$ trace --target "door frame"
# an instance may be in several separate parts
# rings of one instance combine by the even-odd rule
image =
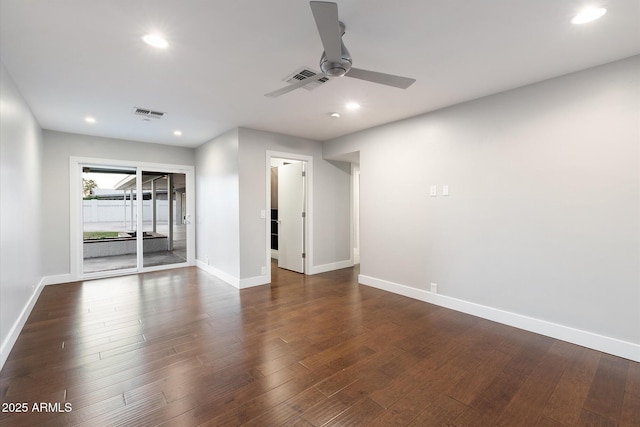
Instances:
[[[277,231],[278,249],[278,267],[304,274],[305,270],[304,262],[305,256],[305,232],[304,227],[306,220],[306,162],[286,159],[277,159],[282,161],[282,165],[278,166],[277,184],[278,192],[278,227]],[[300,199],[293,197],[301,204],[294,203],[295,209],[290,205],[285,209],[292,196],[296,191],[300,191],[299,195]],[[284,233],[285,228],[288,232],[299,233],[294,236],[299,238],[293,239],[295,243],[295,249],[288,244],[293,243],[288,233]],[[283,176],[288,174],[289,178],[285,180]],[[294,180],[296,185],[292,185],[290,180]],[[283,192],[283,186],[287,188]],[[298,252],[298,243],[300,246]]]
[[[351,184],[352,188],[352,209],[351,222],[350,226],[352,230],[351,236],[352,258],[354,264],[360,264],[360,169],[359,164],[351,163],[351,168],[352,180]]]
[[[187,165],[177,165],[97,158],[88,158],[71,156],[69,165],[70,199],[69,231],[70,241],[70,272],[73,280],[81,280],[126,275],[195,265],[195,222],[193,218],[195,211],[195,167]],[[137,194],[142,194],[142,171],[177,173],[185,174],[187,217],[191,218],[190,223],[187,227],[187,259],[186,263],[144,267],[142,261],[142,235],[137,240],[137,268],[91,273],[84,273],[82,256],[83,252],[82,241],[82,166],[87,164],[98,166],[136,168]],[[137,203],[137,230],[143,230],[143,203]]]
[[[313,262],[313,224],[314,218],[313,211],[313,157],[307,155],[267,150],[266,155],[265,167],[266,195],[265,203],[266,207],[265,220],[265,256],[266,276],[269,282],[271,282],[271,230],[270,223],[271,201],[271,158],[296,160],[306,162],[305,167],[305,197],[306,213],[304,225],[304,239],[303,250],[306,255],[303,263],[305,276],[310,273]]]

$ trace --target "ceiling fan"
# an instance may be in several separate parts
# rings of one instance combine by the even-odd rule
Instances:
[[[352,59],[342,40],[345,30],[345,25],[339,21],[337,4],[332,2],[316,1],[311,1],[310,5],[322,43],[324,50],[320,60],[320,68],[322,72],[280,89],[266,94],[267,97],[277,97],[326,77],[340,77],[345,76],[399,88],[405,89],[415,82],[415,79],[366,70],[352,67]]]

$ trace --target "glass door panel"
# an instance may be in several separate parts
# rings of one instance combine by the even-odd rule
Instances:
[[[136,239],[137,209],[136,170],[131,168],[83,165],[82,170],[83,199],[82,204],[82,230],[83,234],[82,247],[82,273],[87,274],[137,268],[137,248]]]
[[[184,173],[174,173],[159,171],[142,171],[142,182],[143,202],[142,206],[143,248],[143,267],[149,267],[183,263],[187,263],[186,200],[186,177]]]

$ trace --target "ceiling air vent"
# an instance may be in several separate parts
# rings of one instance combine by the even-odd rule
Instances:
[[[319,73],[308,67],[302,67],[284,79],[288,83],[296,83],[310,77],[317,75]],[[301,88],[308,90],[312,90],[329,81],[329,77],[323,77],[317,81],[306,85]]]
[[[164,112],[155,111],[148,109],[134,107],[134,115],[139,116],[145,118],[150,118],[159,119],[163,117],[166,113]]]

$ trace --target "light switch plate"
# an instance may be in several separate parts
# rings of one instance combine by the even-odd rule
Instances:
[[[442,195],[444,196],[448,196],[449,194],[449,186],[447,185],[443,185],[442,190]]]

